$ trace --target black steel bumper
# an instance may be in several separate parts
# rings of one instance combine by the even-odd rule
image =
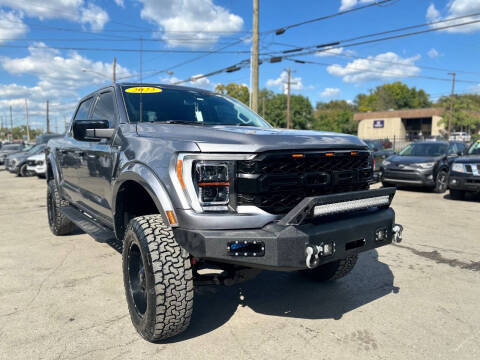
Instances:
[[[278,222],[267,225],[261,229],[241,230],[194,230],[178,228],[174,230],[176,240],[195,257],[209,260],[265,269],[285,271],[307,269],[306,248],[332,244],[334,249],[333,255],[319,256],[315,266],[337,260],[391,243],[394,238],[395,213],[389,206],[371,207],[354,211],[322,216],[311,217],[313,209],[320,205],[336,205],[347,201],[364,200],[380,196],[389,196],[391,201],[395,191],[394,187],[381,189],[306,198],[283,218]],[[379,240],[377,234],[383,230],[384,236]]]
[[[382,174],[382,181],[388,183],[400,185],[417,186],[435,186],[435,183],[433,173],[433,169],[427,170],[409,170],[411,171],[397,170],[383,169]]]
[[[469,174],[464,174],[450,173],[448,185],[450,189],[476,192],[480,192],[480,176],[476,176]]]

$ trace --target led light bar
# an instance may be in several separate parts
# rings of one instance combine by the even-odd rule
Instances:
[[[315,206],[313,212],[313,216],[320,216],[336,214],[351,211],[365,209],[373,207],[384,206],[390,204],[390,197],[387,195],[381,196],[363,199],[347,201],[335,203],[320,205]]]

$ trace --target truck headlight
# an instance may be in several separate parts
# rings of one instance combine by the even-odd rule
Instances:
[[[230,181],[230,173],[229,168],[233,170],[233,164],[230,162],[199,161],[194,163],[195,165],[194,170],[192,175],[193,181],[200,205],[204,206],[228,205],[231,182]]]
[[[465,168],[464,168],[463,164],[459,163],[453,163],[452,166],[451,170],[455,172],[463,173],[465,172]]]
[[[184,208],[191,208],[197,212],[232,212],[236,211],[235,185],[234,183],[236,171],[235,166],[236,160],[248,160],[253,158],[257,155],[247,154],[179,154],[175,164],[170,167],[170,176]]]

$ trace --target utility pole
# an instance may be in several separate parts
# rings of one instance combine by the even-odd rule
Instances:
[[[13,120],[12,111],[12,107],[10,104],[10,123],[11,127],[12,137],[13,139]]]
[[[450,115],[448,123],[448,139],[450,139],[451,131],[451,120],[453,116],[454,110],[454,99],[455,85],[456,73],[454,72],[448,74],[452,76],[452,87],[451,94],[450,111]]]
[[[50,128],[49,111],[49,100],[47,100],[46,103],[46,133],[49,134],[50,132]]]
[[[291,85],[297,83],[291,81],[291,74],[292,72],[291,68],[284,69],[287,73],[287,82],[285,83],[287,86],[287,108],[286,121],[286,125],[287,129],[289,129],[291,125],[291,114],[290,107],[291,89]]]
[[[25,98],[25,102],[26,116],[26,122],[27,138],[28,143],[30,140],[29,120],[28,103],[28,102],[27,98]]]
[[[263,96],[262,99],[262,116],[265,120],[265,96]]]
[[[252,43],[251,56],[252,87],[251,92],[251,107],[254,112],[258,112],[258,88],[259,84],[258,69],[259,63],[258,59],[259,39],[259,0],[253,0],[253,26],[252,33],[253,39]]]
[[[114,57],[113,60],[113,84],[117,83],[116,82],[116,57]]]

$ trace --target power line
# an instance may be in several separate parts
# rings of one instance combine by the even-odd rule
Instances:
[[[324,16],[315,18],[301,22],[289,25],[273,30],[268,31],[264,33],[270,33],[274,32],[278,35],[284,34],[286,30],[303,25],[328,19],[357,11],[391,2],[392,0],[384,0],[380,1],[376,1],[372,3],[362,6],[346,10]]]
[[[125,52],[139,52],[140,49],[114,48],[87,47],[67,47],[58,46],[54,47],[48,47],[48,49],[65,50],[90,51],[102,51]],[[186,50],[164,49],[143,49],[142,52],[157,53],[193,53],[210,54],[213,52],[210,50]],[[0,48],[34,48],[45,49],[45,46],[31,45],[9,45],[1,44]],[[231,54],[240,54],[251,53],[247,50],[237,50],[235,51],[217,51],[214,53]]]

